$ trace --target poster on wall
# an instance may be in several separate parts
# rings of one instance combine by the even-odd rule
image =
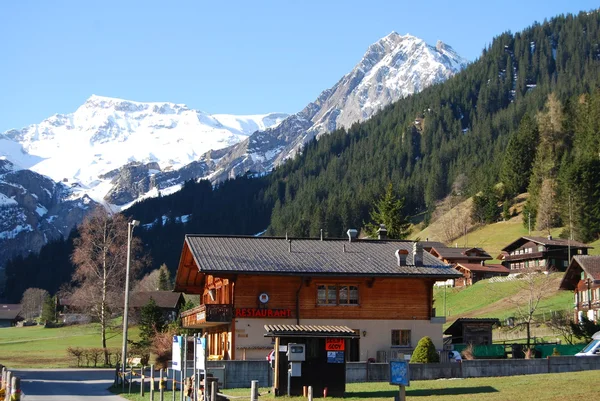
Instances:
[[[202,372],[205,368],[205,359],[206,339],[203,337],[200,337],[196,338],[196,369],[198,370],[202,370]]]
[[[344,363],[344,351],[327,351],[327,363]]]
[[[173,336],[172,353],[172,369],[174,370],[181,371],[182,367],[181,353],[183,341],[182,336]]]

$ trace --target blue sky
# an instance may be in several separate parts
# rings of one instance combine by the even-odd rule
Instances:
[[[474,60],[494,37],[507,30],[518,31],[532,24],[558,14],[598,8],[597,2],[584,0],[576,1],[416,1],[392,0],[296,1],[136,1],[132,0],[76,1],[17,1],[0,1],[0,132],[38,122],[56,113],[71,113],[92,94],[142,101],[166,101],[181,103],[211,113],[252,114],[276,111],[295,113],[316,98],[322,90],[330,87],[359,61],[369,45],[392,31],[417,35],[433,45],[440,38],[467,59]]]

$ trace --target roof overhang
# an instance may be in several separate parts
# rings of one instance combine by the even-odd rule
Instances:
[[[309,325],[265,325],[264,327],[267,332],[264,336],[267,337],[274,337],[319,338],[358,338],[361,336],[350,328],[346,326],[331,326]]]

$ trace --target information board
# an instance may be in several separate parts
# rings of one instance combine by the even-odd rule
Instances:
[[[326,351],[344,351],[345,349],[345,341],[344,339],[336,338],[326,338]]]
[[[182,371],[182,360],[181,356],[182,352],[182,345],[183,341],[182,336],[173,336],[172,353],[172,370]]]
[[[196,340],[196,369],[199,370],[204,370],[205,368],[205,357],[206,343],[206,339],[203,337],[197,337]]]
[[[409,365],[408,361],[404,360],[391,360],[389,364],[390,368],[390,384],[394,385],[409,386],[410,379],[409,372]]]
[[[327,362],[330,363],[344,363],[344,351],[327,351]]]

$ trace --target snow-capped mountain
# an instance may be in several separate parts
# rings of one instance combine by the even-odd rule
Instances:
[[[175,171],[199,159],[205,152],[230,146],[244,139],[255,131],[275,127],[288,115],[279,113],[243,116],[227,115],[211,115],[191,109],[184,105],[169,103],[142,103],[93,95],[72,114],[57,114],[41,122],[19,130],[11,130],[4,133],[4,138],[14,141],[10,147],[2,147],[0,155],[20,166],[65,183],[81,196],[86,194],[98,202],[104,201],[120,206],[144,194],[147,190],[119,200],[128,199],[122,202],[116,202],[109,195],[116,185],[112,181],[123,166],[150,166],[145,169],[148,176],[161,172]]]
[[[351,72],[342,77],[333,87],[322,92],[316,100],[308,105],[300,112],[289,117],[276,127],[254,133],[250,137],[235,145],[215,161],[212,153],[205,155],[204,159],[212,172],[211,179],[217,180],[241,174],[248,170],[259,172],[269,171],[284,160],[295,155],[307,141],[318,135],[340,128],[348,128],[351,124],[368,119],[383,107],[399,99],[420,91],[430,85],[442,82],[458,72],[467,65],[467,61],[459,56],[451,47],[440,41],[434,47],[416,37],[393,32],[370,46],[364,56]]]

